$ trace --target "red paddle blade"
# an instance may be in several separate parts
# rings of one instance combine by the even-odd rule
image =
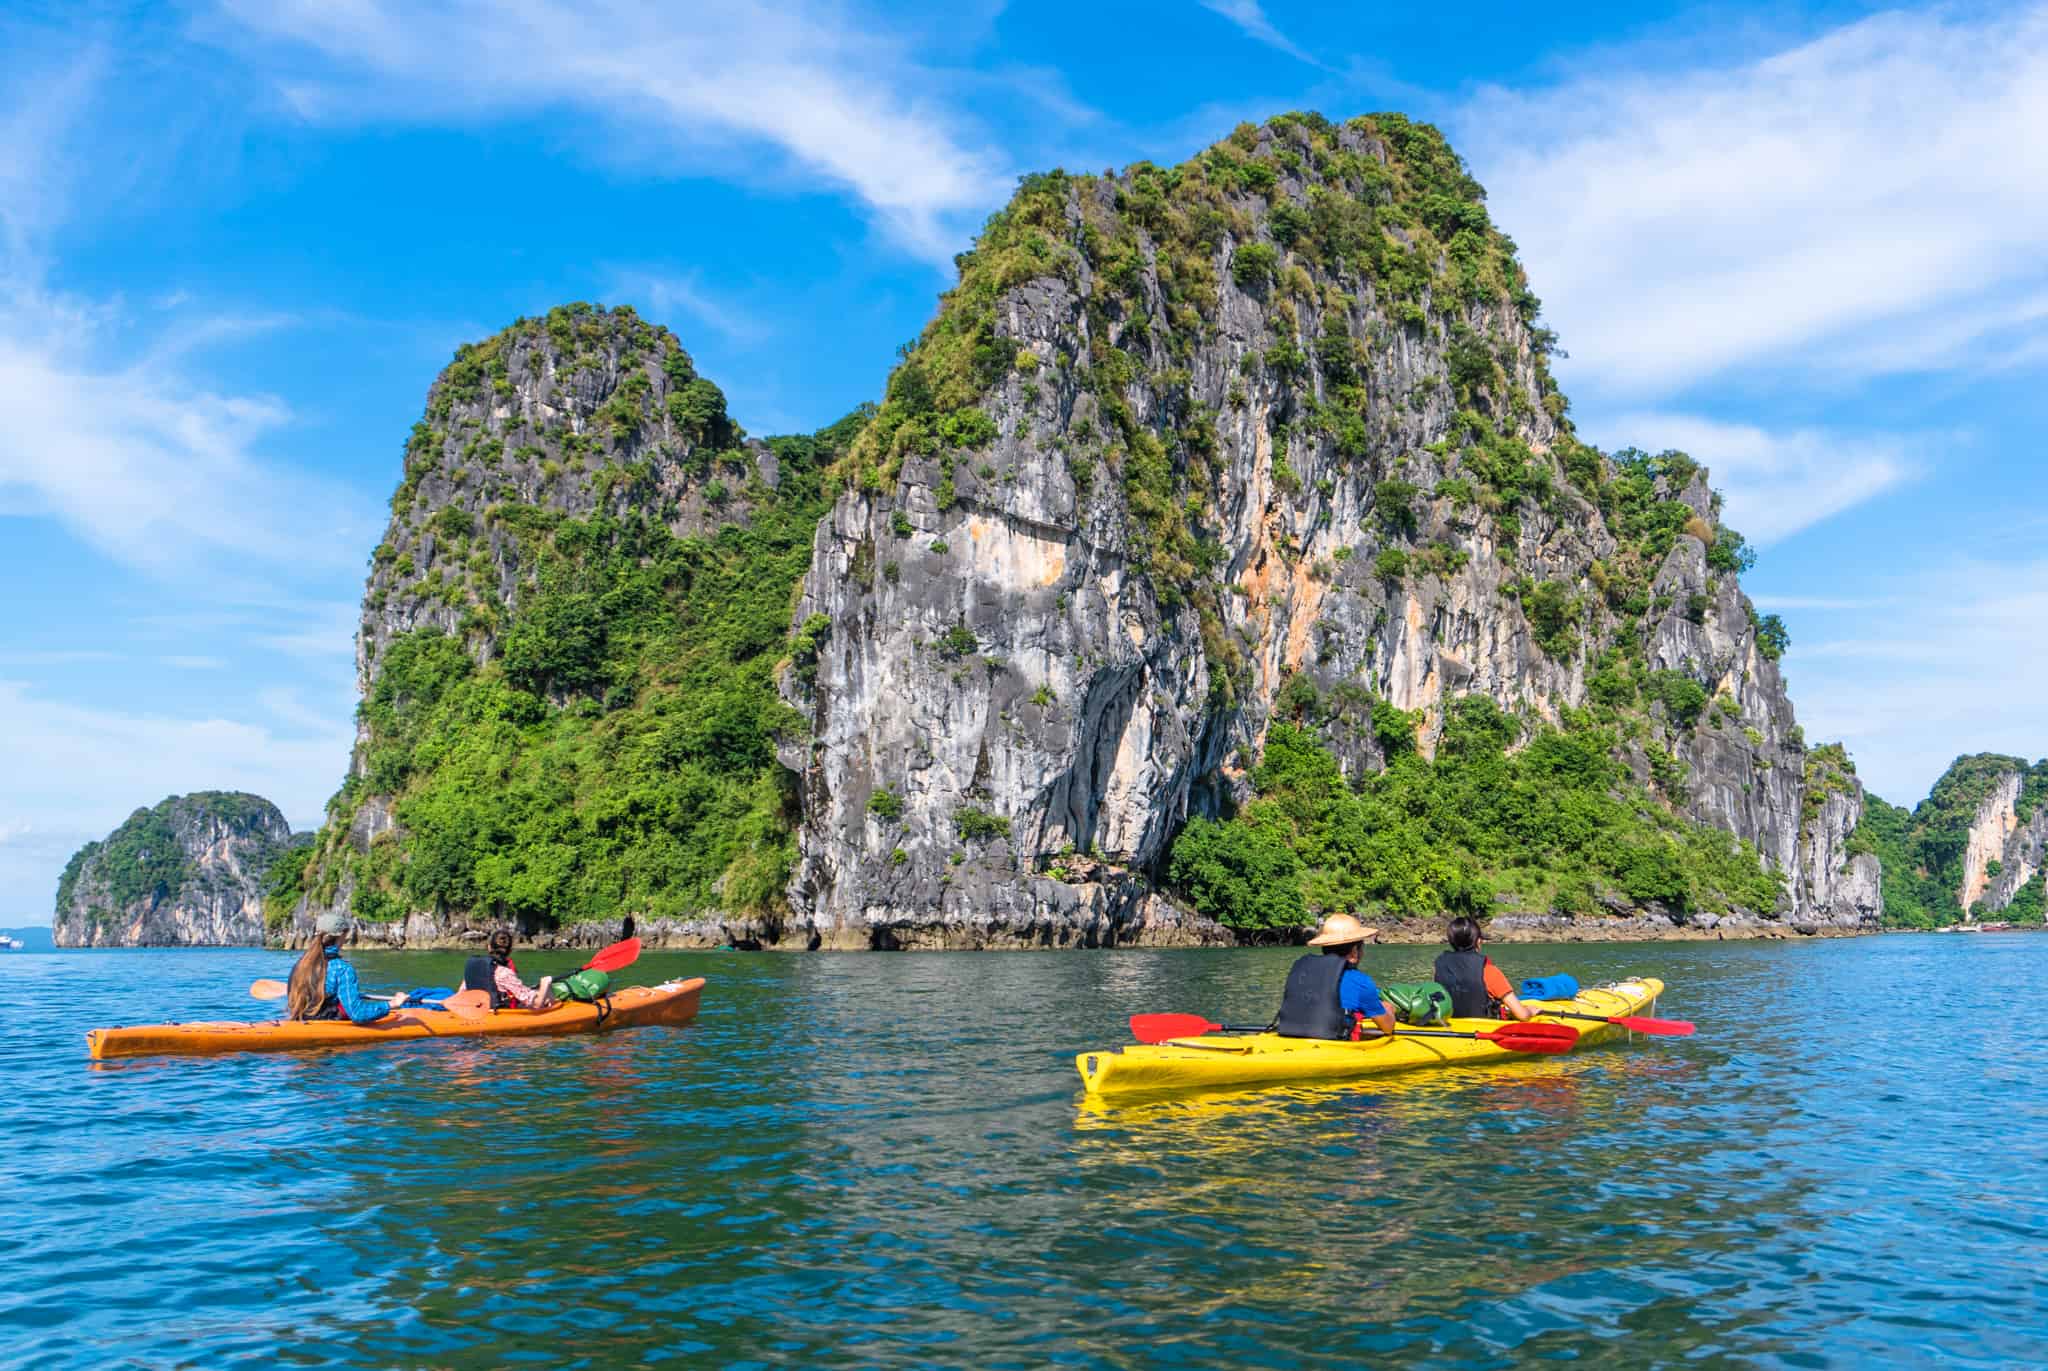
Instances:
[[[1678,1021],[1632,1016],[1610,1018],[1610,1022],[1635,1032],[1651,1035],[1686,1036],[1695,1033],[1695,1025],[1689,1021]]]
[[[1199,1015],[1168,1013],[1133,1015],[1129,1022],[1133,1036],[1141,1043],[1156,1043],[1179,1037],[1199,1036],[1220,1029],[1221,1025],[1209,1021]]]
[[[636,960],[641,950],[641,941],[637,936],[610,945],[595,955],[582,969],[603,971],[608,973],[622,969]]]
[[[1513,1037],[1531,1040],[1544,1039],[1563,1043],[1568,1047],[1577,1042],[1581,1031],[1568,1025],[1533,1022],[1525,1022],[1477,1032],[1476,1037],[1487,1040],[1498,1040],[1508,1037]]]
[[[1505,1050],[1524,1053],[1557,1054],[1570,1052],[1574,1045],[1572,1041],[1546,1036],[1527,1036],[1514,1033],[1504,1032],[1485,1035],[1489,1041]]]

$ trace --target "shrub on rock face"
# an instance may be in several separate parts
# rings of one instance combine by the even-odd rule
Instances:
[[[1695,726],[1709,698],[1704,687],[1682,672],[1665,670],[1651,673],[1646,683],[1646,693],[1651,700],[1662,706],[1668,719],[1679,729],[1690,730]]]
[[[1231,267],[1233,281],[1244,289],[1255,290],[1265,285],[1278,274],[1278,253],[1269,245],[1255,242],[1242,245],[1233,252]]]
[[[1233,929],[1252,930],[1300,926],[1309,921],[1300,886],[1301,863],[1284,837],[1275,831],[1197,817],[1188,824],[1174,844],[1168,870],[1169,881],[1195,908]]]
[[[1000,838],[1007,839],[1011,832],[1011,824],[1008,818],[992,814],[975,806],[966,806],[956,811],[954,818],[956,829],[963,840],[971,842]]]

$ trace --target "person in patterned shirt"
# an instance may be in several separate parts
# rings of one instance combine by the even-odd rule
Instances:
[[[544,1009],[553,1004],[552,977],[543,977],[537,987],[528,987],[520,977],[512,961],[514,937],[509,929],[500,929],[489,935],[488,948],[492,965],[493,989],[504,1005],[517,1008]]]

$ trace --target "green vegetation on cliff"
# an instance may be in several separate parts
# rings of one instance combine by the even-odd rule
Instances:
[[[1030,175],[959,262],[960,280],[892,376],[875,422],[853,449],[847,474],[871,492],[892,491],[907,461],[935,462],[938,506],[951,505],[966,452],[994,437],[992,414],[1027,417],[1041,368],[1055,368],[1082,393],[1078,420],[1055,435],[1083,502],[1106,475],[1121,498],[1122,536],[1163,610],[1198,616],[1215,709],[1235,705],[1249,686],[1249,658],[1234,630],[1214,493],[1225,486],[1218,432],[1248,405],[1270,434],[1274,486],[1307,502],[1301,471],[1355,479],[1370,496],[1372,541],[1355,550],[1383,583],[1456,574],[1471,554],[1455,542],[1420,544],[1432,497],[1463,509],[1511,568],[1524,565],[1523,528],[1597,521],[1613,541],[1581,578],[1524,572],[1506,580],[1539,651],[1561,662],[1584,656],[1589,699],[1564,729],[1536,729],[1518,750],[1477,744],[1479,703],[1453,701],[1446,751],[1424,763],[1407,744],[1420,720],[1388,730],[1385,701],[1308,720],[1283,697],[1277,712],[1332,733],[1348,727],[1375,735],[1388,767],[1277,821],[1291,784],[1271,751],[1311,735],[1278,727],[1269,735],[1257,800],[1231,824],[1192,823],[1169,856],[1170,878],[1199,905],[1242,927],[1301,921],[1302,911],[1345,905],[1407,913],[1489,908],[1497,890],[1531,906],[1577,911],[1654,901],[1681,910],[1775,909],[1783,877],[1729,837],[1680,818],[1694,782],[1680,744],[1702,729],[1736,729],[1749,737],[1757,777],[1773,763],[1728,696],[1713,710],[1720,668],[1651,669],[1648,648],[1672,609],[1704,623],[1717,585],[1751,569],[1755,551],[1723,524],[1699,464],[1681,452],[1602,454],[1577,440],[1545,361],[1553,343],[1510,241],[1490,220],[1484,192],[1437,130],[1388,113],[1337,124],[1309,112],[1249,125],[1177,167],[1137,164],[1114,176]],[[1425,454],[1445,475],[1430,490],[1410,479],[1417,453],[1397,443],[1374,360],[1393,352],[1443,355],[1445,375],[1403,381],[1402,411],[1443,403],[1451,422]],[[1051,277],[1075,293],[1086,316],[1085,355],[1026,350],[1003,327],[1006,294]],[[1263,324],[1221,408],[1202,403],[1188,368],[1220,333],[1230,286],[1254,296]],[[1675,547],[1688,536],[1703,547],[1707,582],[1681,597],[1653,590]],[[1788,646],[1783,622],[1745,607],[1760,656],[1774,661]],[[1472,789],[1511,779],[1521,819]]]
[[[1496,892],[1511,895],[1516,907],[1593,914],[1609,903],[1634,906],[1656,903],[1687,912],[1773,909],[1780,885],[1752,848],[1723,831],[1688,824],[1631,781],[1614,757],[1616,738],[1589,713],[1568,712],[1564,727],[1525,727],[1481,695],[1455,700],[1433,761],[1401,747],[1385,770],[1346,782],[1333,755],[1303,726],[1276,723],[1252,778],[1254,797],[1234,819],[1191,821],[1171,852],[1168,880],[1198,909],[1235,928],[1297,927],[1333,910],[1402,916],[1492,912]],[[1401,736],[1403,719],[1383,736]]]
[[[2019,824],[2027,823],[2048,794],[2048,760],[2031,766],[2020,758],[1997,754],[1978,754],[1959,757],[1933,786],[1929,796],[1911,810],[1889,804],[1875,795],[1867,795],[1863,817],[1852,839],[1853,850],[1875,852],[1881,863],[1885,923],[1897,927],[1935,927],[1962,921],[1967,913],[2020,921],[2039,921],[2042,896],[2038,872],[2004,911],[1965,911],[1959,902],[1970,829],[1980,807],[2002,776],[2017,773],[2021,778],[2021,790],[2014,809]]]
[[[779,902],[791,860],[795,795],[773,752],[776,734],[801,725],[773,690],[774,664],[789,651],[789,604],[828,499],[822,471],[854,439],[868,416],[858,412],[814,436],[768,439],[779,468],[774,486],[756,482],[746,490],[746,519],[700,537],[679,537],[641,512],[574,519],[535,505],[505,504],[492,509],[494,527],[517,540],[529,583],[498,615],[498,654],[480,665],[464,644],[434,628],[416,630],[391,641],[359,716],[367,738],[359,765],[332,806],[325,861],[308,874],[315,899],[332,900],[344,873],[352,879],[354,913],[369,920],[393,919],[412,909],[477,911],[563,923],[632,913],[674,917],[713,908],[756,912]],[[367,796],[390,796],[400,835],[382,834],[362,853],[345,841],[347,821]]]
[[[244,860],[260,874],[294,853],[287,840],[277,840],[263,832],[265,821],[275,814],[274,806],[260,797],[240,792],[196,792],[167,798],[151,808],[138,808],[104,840],[85,843],[67,862],[58,884],[54,906],[60,918],[73,908],[81,879],[90,876],[95,911],[110,912],[145,902],[163,903],[178,898],[196,871],[182,826],[212,820],[256,837],[258,843]]]

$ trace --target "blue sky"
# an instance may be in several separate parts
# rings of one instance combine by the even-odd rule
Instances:
[[[1751,592],[1792,627],[1786,670],[1810,739],[1844,738],[1875,791],[1910,804],[1958,751],[2046,752],[2048,461],[2039,417],[2048,329],[2048,7],[1374,5],[1205,0],[1134,4],[579,4],[564,0],[222,0],[178,6],[0,4],[0,571],[13,592],[0,635],[0,915],[47,919],[55,873],[74,846],[166,794],[207,787],[251,788],[309,827],[342,774],[352,733],[354,616],[365,564],[426,386],[457,344],[571,299],[625,302],[674,328],[754,433],[812,429],[878,393],[894,349],[922,326],[958,252],[1023,171],[1178,160],[1246,120],[1300,107],[1340,117],[1392,107],[1441,124],[1475,168],[1570,354],[1558,367],[1584,436],[1603,446],[1685,447],[1712,466],[1734,522],[1763,547]]]

